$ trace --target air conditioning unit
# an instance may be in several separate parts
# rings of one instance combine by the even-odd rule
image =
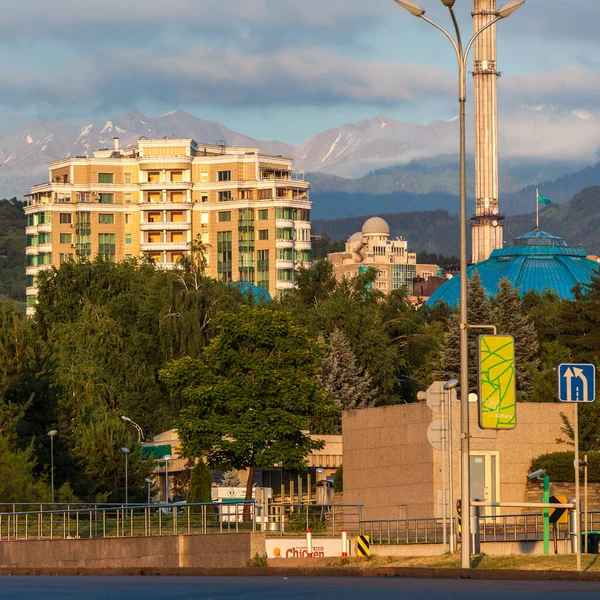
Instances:
[[[207,223],[203,223],[202,222],[201,227],[207,227],[208,225]]]
[[[75,228],[75,224],[71,223],[70,226],[70,228]]]
[[[71,243],[70,246],[72,248],[76,248],[76,244],[75,243]]]

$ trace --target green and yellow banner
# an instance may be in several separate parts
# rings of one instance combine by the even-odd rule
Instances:
[[[516,392],[515,371],[514,340],[512,336],[496,335],[481,335],[478,339],[479,391],[479,424],[482,429],[504,430],[516,427]]]

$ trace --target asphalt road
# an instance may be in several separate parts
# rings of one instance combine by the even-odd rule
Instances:
[[[229,600],[386,600],[390,599],[441,600],[557,600],[562,599],[583,600],[600,598],[600,583],[586,582],[542,582],[480,581],[427,579],[352,578],[268,577],[91,577],[0,576],[0,598],[21,599],[60,599],[83,598],[90,600],[118,599],[135,600],[174,599]]]

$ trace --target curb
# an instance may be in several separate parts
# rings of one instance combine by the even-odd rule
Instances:
[[[211,576],[234,577],[238,576],[275,577],[381,577],[427,579],[459,579],[513,581],[533,580],[564,581],[585,581],[596,582],[600,581],[600,572],[552,571],[486,570],[451,568],[385,567],[362,568],[358,567],[280,567],[255,568],[251,567],[225,568],[184,567],[178,568],[108,568],[102,569],[77,567],[44,568],[30,567],[0,567],[0,576]]]

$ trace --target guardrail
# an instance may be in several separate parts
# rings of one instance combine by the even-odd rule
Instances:
[[[185,504],[104,505],[54,505],[52,510],[17,510],[27,505],[0,505],[1,508],[13,507],[12,511],[0,512],[0,541],[9,541],[39,539],[63,539],[154,536],[185,534],[234,533],[263,531],[271,535],[304,536],[306,529],[312,529],[317,536],[339,536],[343,527],[350,532],[360,532],[361,505],[335,505],[261,504],[240,501],[236,502]]]

